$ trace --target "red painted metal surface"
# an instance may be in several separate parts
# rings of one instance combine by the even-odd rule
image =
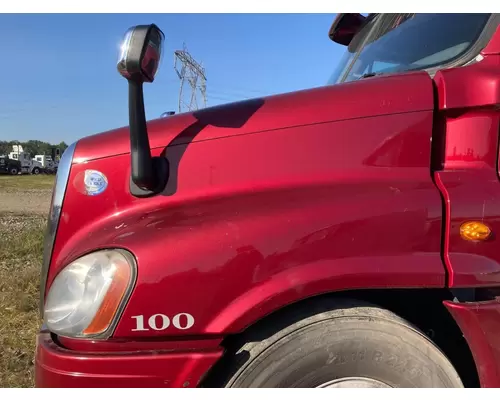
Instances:
[[[166,119],[162,118],[148,122],[149,141],[152,148],[163,148],[168,145],[183,144],[266,131],[276,131],[291,127],[372,116],[428,110],[432,108],[432,91],[428,90],[432,83],[424,71],[397,76],[390,76],[339,85],[321,87],[263,98],[259,98],[210,108],[191,113],[179,114]],[[84,138],[79,141],[75,158],[83,160],[88,160],[130,153],[130,143],[128,127],[118,129]]]
[[[495,33],[493,35],[490,39],[488,43],[485,47],[481,52],[482,56],[489,55],[496,55],[500,54],[500,27],[499,25],[496,29]]]
[[[223,339],[223,336],[215,337],[202,337],[182,336],[165,338],[165,340],[144,340],[140,338],[132,339],[134,338],[117,339],[111,338],[107,340],[86,340],[76,339],[59,336],[57,340],[62,347],[76,352],[95,353],[129,352],[140,351],[194,351],[206,349],[215,349],[219,347]]]
[[[468,303],[462,303],[446,302],[444,303],[458,324],[464,335],[468,343],[473,355],[480,380],[481,387],[488,388],[500,388],[500,297],[495,300],[486,302]]]
[[[169,351],[144,351],[96,354],[82,353],[67,350],[59,346],[52,341],[48,333],[41,333],[37,338],[37,347],[35,359],[35,387],[168,387],[173,388],[196,387],[203,376],[222,355],[222,348],[175,352]]]
[[[222,138],[168,146],[164,152],[172,171],[166,192],[152,198],[136,199],[129,194],[129,155],[125,154],[73,165],[48,278],[48,289],[58,271],[73,259],[96,248],[121,247],[131,250],[139,262],[137,284],[114,334],[114,338],[134,338],[218,335],[239,331],[269,313],[295,301],[324,292],[358,288],[414,287],[444,287],[445,273],[440,254],[441,234],[441,198],[432,181],[429,169],[431,137],[433,122],[433,90],[431,78],[423,72],[399,77],[378,78],[270,99],[260,109],[240,120],[241,129],[223,129],[196,123],[183,131],[179,123],[194,116],[182,116],[161,121],[165,131],[163,139],[156,132],[156,155],[175,137]],[[134,331],[134,316],[143,315],[145,319],[159,313],[172,317],[179,313],[190,313],[195,319],[194,327],[181,331],[171,326],[165,330]],[[83,195],[83,175],[86,168],[101,170],[109,179],[108,189],[99,196]],[[90,145],[100,149],[99,157],[118,150],[94,138],[77,145],[76,157],[89,157]],[[237,114],[222,107],[205,112],[213,121],[236,118]],[[249,134],[259,129],[267,131]]]
[[[448,271],[448,283],[450,287],[467,287],[496,286],[500,285],[500,255],[497,236],[500,231],[500,186],[498,176],[498,145],[500,126],[500,57],[494,54],[484,56],[484,60],[467,67],[441,71],[436,74],[435,79],[439,97],[439,127],[446,139],[440,156],[441,166],[435,174],[436,183],[441,191],[445,200],[446,213],[445,218],[444,258]],[[459,230],[462,223],[471,220],[478,220],[488,225],[494,234],[487,242],[470,242],[461,238]]]
[[[451,69],[438,71],[434,78],[437,87],[438,97],[438,109],[449,111],[453,110],[458,111],[470,108],[492,106],[500,104],[500,83],[499,79],[500,59],[500,55],[488,55],[481,61],[465,67]]]

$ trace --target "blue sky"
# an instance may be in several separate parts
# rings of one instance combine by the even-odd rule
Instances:
[[[285,92],[322,85],[326,83],[344,49],[329,40],[327,33],[335,14],[82,14],[49,14],[31,15],[0,14],[0,53],[3,61],[0,65],[0,140],[22,140],[37,139],[56,143],[65,140],[68,144],[84,136],[126,125],[128,121],[127,100],[127,83],[116,71],[119,44],[125,31],[132,25],[155,23],[164,31],[166,38],[162,63],[155,82],[144,85],[147,119],[157,118],[164,111],[177,109],[179,81],[173,67],[174,50],[181,49],[184,41],[193,56],[205,66],[207,75],[208,106],[258,96]]]

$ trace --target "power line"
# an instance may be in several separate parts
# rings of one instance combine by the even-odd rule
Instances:
[[[198,93],[200,93],[202,98],[203,107],[206,107],[206,75],[205,70],[202,65],[195,60],[189,53],[185,44],[183,46],[183,50],[178,50],[174,52],[174,68],[180,80],[178,111],[180,113],[186,110],[190,111],[198,109]],[[186,84],[190,87],[189,101],[185,101],[186,91]]]
[[[212,80],[211,81],[210,87],[207,88],[207,93],[216,91],[222,93],[248,98],[253,98],[259,96],[267,96],[271,94],[271,92],[260,90],[253,88],[252,89],[239,86],[235,86],[227,82],[222,84]],[[168,78],[164,81],[169,82],[178,82],[178,80],[173,78]]]

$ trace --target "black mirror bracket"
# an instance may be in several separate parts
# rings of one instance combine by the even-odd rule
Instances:
[[[153,170],[158,178],[156,187],[152,189],[145,189],[140,187],[136,184],[131,175],[129,186],[130,193],[135,197],[144,198],[155,196],[163,191],[167,185],[169,173],[169,164],[167,159],[163,157],[159,156],[160,157],[152,157],[152,164]]]
[[[148,135],[143,96],[142,82],[138,81],[129,80],[129,109],[131,157],[131,166],[130,189],[131,194],[137,197],[149,197],[159,193],[165,188],[168,178],[169,169],[167,160],[163,157],[152,157]]]

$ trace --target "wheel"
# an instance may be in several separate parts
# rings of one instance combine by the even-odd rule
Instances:
[[[34,169],[33,167],[32,174],[38,175],[40,173],[40,169],[38,167],[35,167]]]
[[[9,172],[12,175],[17,175],[19,171],[16,167],[10,167]]]
[[[241,339],[243,343],[228,359],[224,359],[218,372],[219,385],[227,387],[291,387],[314,388],[367,387],[383,388],[392,387],[422,388],[435,387],[463,387],[461,379],[448,359],[423,333],[390,311],[368,304],[356,302],[322,300],[319,304],[313,302],[294,308],[262,326],[257,326]]]

